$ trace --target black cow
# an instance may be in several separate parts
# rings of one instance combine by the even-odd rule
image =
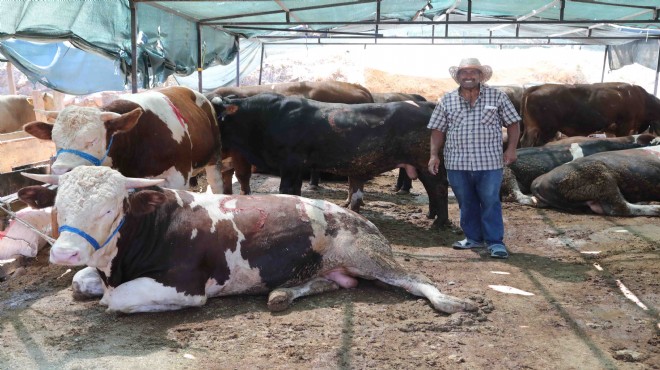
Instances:
[[[593,139],[577,143],[570,143],[559,145],[548,145],[540,147],[521,148],[517,150],[517,161],[504,168],[504,177],[501,189],[501,196],[504,201],[510,201],[528,205],[536,205],[536,200],[527,194],[531,193],[530,187],[534,179],[565,163],[601,152],[636,148],[658,143],[653,135],[643,134],[624,137],[605,139]]]
[[[362,202],[363,184],[373,176],[398,167],[405,167],[412,178],[419,177],[429,196],[429,218],[436,218],[435,225],[443,225],[448,222],[447,199],[448,185],[444,169],[437,175],[432,175],[427,168],[430,141],[427,125],[435,104],[424,102],[404,102],[361,104],[324,103],[302,98],[288,97],[276,94],[262,94],[244,99],[224,99],[216,98],[212,100],[220,120],[222,147],[237,152],[252,164],[279,171],[281,178],[280,193],[301,195],[302,169],[307,168],[350,177],[347,204],[353,210],[358,211]],[[237,168],[235,163],[236,174],[243,188],[249,189],[250,168]]]

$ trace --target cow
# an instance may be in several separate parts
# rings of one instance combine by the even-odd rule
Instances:
[[[43,234],[51,236],[51,207],[41,209],[31,208],[25,208],[16,212],[16,218],[6,219],[7,223],[6,227],[0,232],[0,260],[11,258],[16,255],[21,255],[29,257],[35,257],[39,251],[46,245],[46,240],[40,236],[32,229],[20,221],[23,221],[30,225]]]
[[[633,135],[617,137],[605,137],[583,136],[578,136],[568,137],[546,143],[544,146],[562,145],[565,144],[582,143],[592,141],[603,140],[611,142],[634,143],[644,146],[653,145],[659,140],[655,135],[649,134],[639,134],[637,135]]]
[[[436,175],[432,175],[427,168],[430,141],[427,125],[435,105],[429,102],[404,102],[357,104],[324,103],[308,99],[284,96],[277,94],[261,94],[243,99],[212,99],[219,118],[223,148],[238,152],[252,164],[279,171],[281,178],[279,192],[285,194],[301,195],[302,170],[306,168],[349,177],[348,197],[345,205],[358,212],[362,203],[364,183],[374,176],[398,167],[404,167],[412,179],[419,177],[429,196],[429,218],[436,218],[434,226],[448,225],[447,197],[448,185],[444,168]],[[236,167],[236,176],[249,195],[249,165],[242,168]]]
[[[22,95],[7,95],[5,96],[0,96],[0,134],[13,132],[21,130],[24,124],[34,121],[36,118],[34,109],[33,98]],[[43,105],[46,110],[52,110],[56,107],[52,95],[47,93],[38,93],[43,101]]]
[[[262,93],[274,93],[289,96],[296,96],[324,102],[353,104],[374,102],[371,92],[366,88],[358,84],[338,81],[306,81],[304,82],[296,82],[272,84],[234,87],[221,87],[214,90],[210,93],[206,95],[209,100],[218,97],[222,98],[227,97],[244,98],[256,95]]]
[[[526,194],[531,194],[531,185],[533,180],[540,176],[565,163],[601,152],[630,149],[659,144],[655,136],[648,134],[642,134],[633,136],[603,139],[594,139],[576,143],[569,143],[558,145],[549,145],[538,147],[518,148],[517,153],[517,161],[504,168],[503,180],[500,193],[502,200],[516,202],[525,205],[536,206],[536,199]]]
[[[642,202],[660,202],[660,145],[641,148],[601,153],[578,159],[560,166],[534,180],[531,186],[532,193],[541,207],[551,207],[573,212],[591,211],[597,214],[612,216],[660,216],[660,204],[634,204]]]
[[[489,87],[495,88],[504,92],[512,103],[517,112],[521,114],[522,101],[523,95],[525,89],[523,86],[515,85],[492,85]]]
[[[368,89],[358,84],[338,81],[318,81],[314,82],[299,82],[231,87],[220,87],[206,95],[208,99],[229,97],[238,98],[244,98],[264,93],[275,93],[287,96],[296,96],[324,102],[353,104],[374,102],[374,98]],[[240,153],[234,152],[229,149],[223,149],[222,155],[223,163],[222,177],[224,194],[233,194],[232,177],[234,173],[234,167],[245,167],[249,163]],[[317,189],[319,182],[319,172],[311,171],[310,185],[312,189]],[[241,186],[241,194],[246,194],[246,189]],[[254,169],[261,172],[264,168]]]
[[[427,99],[421,95],[417,94],[399,93],[394,92],[394,93],[390,92],[386,93],[371,93],[374,103],[385,103],[399,101],[404,101],[408,100],[413,101],[427,101]]]
[[[77,166],[94,164],[107,166],[117,169],[126,176],[163,178],[166,186],[179,189],[188,187],[196,174],[205,168],[211,190],[217,193],[221,192],[221,151],[218,125],[213,107],[203,95],[188,88],[175,86],[122,96],[100,109],[95,107],[68,106],[60,112],[48,112],[49,116],[56,117],[55,123],[31,122],[24,126],[24,130],[37,138],[54,141],[57,149],[56,158],[51,167],[52,174],[62,174]]]
[[[521,147],[539,146],[548,142],[559,132],[569,136],[585,136],[594,132],[601,131],[618,136],[626,136],[643,132],[648,129],[655,134],[660,134],[660,100],[639,86],[625,83],[612,82],[606,83],[566,85],[556,84],[545,84],[527,88],[523,97],[522,117],[524,124],[524,131],[521,141]]]
[[[357,286],[357,278],[376,280],[405,289],[410,293],[427,298],[435,309],[447,313],[478,309],[473,302],[442,294],[427,277],[406,270],[395,260],[389,243],[373,224],[361,216],[327,201],[287,195],[242,196],[190,192],[157,187],[162,180],[128,178],[108,167],[81,166],[61,176],[31,174],[26,176],[58,185],[57,191],[36,185],[20,189],[19,198],[31,205],[34,199],[49,200],[43,204],[56,207],[60,234],[50,250],[50,263],[73,266],[86,265],[98,269],[105,285],[100,303],[107,306],[107,311],[128,313],[165,311],[204,305],[209,297],[243,294],[268,293],[268,308],[272,311],[282,311],[289,307],[294,299],[308,295]]]

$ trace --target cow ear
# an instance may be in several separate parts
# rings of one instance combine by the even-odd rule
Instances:
[[[39,185],[35,185],[22,188],[18,192],[18,197],[24,202],[33,208],[38,209],[49,207],[54,205],[55,195],[56,197],[56,191]]]
[[[234,114],[238,111],[239,108],[238,105],[234,104],[230,104],[225,106],[225,115],[229,115]]]
[[[123,114],[119,116],[102,115],[102,118],[105,122],[105,126],[109,133],[113,133],[117,132],[128,131],[132,129],[137,123],[143,112],[142,108],[137,108],[127,113]],[[110,112],[104,112],[107,113],[112,113]]]
[[[134,194],[129,197],[129,205],[130,213],[137,216],[141,216],[152,212],[156,210],[161,204],[165,202],[166,198],[164,194],[160,192],[151,190],[144,190],[138,192]]]
[[[45,140],[52,140],[52,133],[53,125],[45,122],[38,121],[34,121],[26,124],[23,126],[23,130],[33,136],[40,139]]]

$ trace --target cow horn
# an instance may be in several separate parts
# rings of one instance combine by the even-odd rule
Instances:
[[[104,122],[121,117],[121,114],[120,114],[113,112],[101,112],[100,117],[100,119]]]
[[[35,113],[38,113],[44,115],[47,119],[51,119],[55,120],[58,116],[60,112],[61,111],[50,111],[39,109],[34,109]]]
[[[21,175],[34,180],[55,185],[59,184],[59,175],[45,174],[36,174],[24,172],[21,172]]]
[[[128,189],[140,188],[158,185],[164,182],[164,179],[150,179],[138,178],[134,178],[127,177],[125,180],[125,188]]]

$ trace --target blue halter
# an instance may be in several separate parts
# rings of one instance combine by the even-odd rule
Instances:
[[[56,158],[62,153],[69,153],[77,155],[82,158],[90,162],[96,166],[100,166],[107,157],[113,141],[114,135],[111,138],[104,156],[100,159],[97,158],[85,152],[73,149],[59,149],[56,153]]]
[[[92,245],[95,250],[99,250],[109,243],[110,240],[112,239],[122,226],[124,224],[125,218],[122,219],[118,226],[102,245],[99,246],[99,243],[95,239],[85,232],[77,228],[71,226],[65,225],[59,227],[58,231],[61,233],[65,231],[71,232],[80,236],[84,238]]]

